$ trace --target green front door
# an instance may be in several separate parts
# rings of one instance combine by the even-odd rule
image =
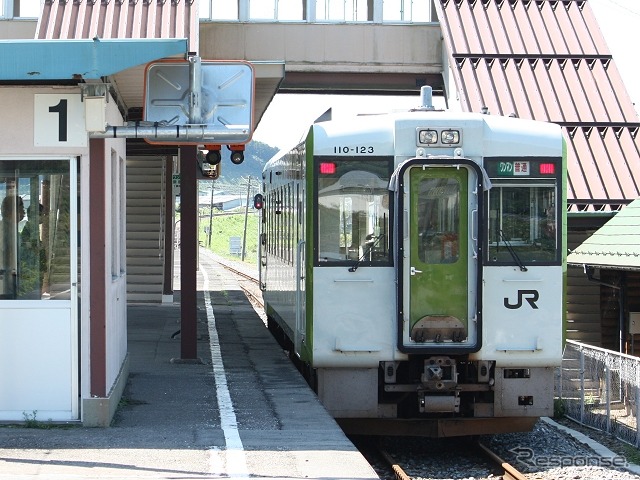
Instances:
[[[475,304],[476,287],[475,262],[474,255],[477,223],[476,196],[469,193],[470,175],[475,179],[476,172],[463,166],[413,166],[406,171],[408,189],[406,207],[408,215],[407,235],[405,239],[409,253],[408,260],[405,264],[405,283],[408,287],[408,295],[404,298],[408,305],[408,322],[404,322],[404,345],[461,346],[475,340],[475,332],[470,332],[470,320]]]

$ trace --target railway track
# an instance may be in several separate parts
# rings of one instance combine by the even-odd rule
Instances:
[[[510,464],[506,462],[481,442],[477,442],[477,445],[480,451],[484,452],[489,459],[502,471],[501,476],[502,480],[527,480],[527,477]]]
[[[389,452],[387,448],[378,443],[371,443],[367,442],[368,455],[374,454],[383,460],[389,473],[378,472],[382,478],[400,480],[413,480],[413,478],[424,478],[424,472],[416,473],[419,468],[415,465],[420,463],[419,458],[412,458],[412,465],[403,465]],[[510,464],[506,462],[482,443],[478,441],[473,443],[476,448],[476,452],[479,453],[483,461],[487,463],[488,469],[492,472],[485,478],[499,478],[505,480],[527,480],[527,477]],[[460,456],[466,453],[462,453],[455,458],[451,458],[443,459],[443,464],[451,461],[460,466],[458,473],[464,475],[464,467],[460,463]],[[428,478],[440,478],[440,474],[436,472],[430,472]],[[451,478],[448,474],[442,472],[442,478]],[[451,466],[443,465],[442,470],[451,469]],[[479,478],[475,473],[468,478]]]
[[[216,256],[211,259],[226,269],[226,270],[240,278],[238,284],[254,307],[254,308],[262,310],[264,309],[260,288],[259,281],[254,274],[250,274],[237,268],[233,261],[227,260],[218,256]]]

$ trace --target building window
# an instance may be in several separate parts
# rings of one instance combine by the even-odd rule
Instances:
[[[70,212],[71,201],[70,190],[70,172],[68,160],[0,160],[0,300],[55,299],[68,300],[71,287],[71,229],[73,222]]]
[[[14,0],[0,0],[0,18],[38,18],[40,15],[40,2],[35,0],[20,0],[17,2]]]
[[[111,197],[111,271],[113,279],[119,277],[125,272],[126,258],[125,234],[126,230],[125,225],[126,220],[125,203],[123,200],[125,196],[125,176],[124,159],[118,156],[116,152],[112,150],[111,157],[111,184],[112,188]]]

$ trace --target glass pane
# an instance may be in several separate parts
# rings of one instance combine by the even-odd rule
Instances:
[[[383,22],[427,22],[431,21],[430,8],[430,2],[423,0],[385,0],[383,4]]]
[[[428,22],[432,21],[431,14],[431,1],[416,0],[411,1],[411,14],[410,21],[415,22]]]
[[[352,22],[359,21],[363,22],[368,20],[368,4],[367,0],[318,0],[316,4],[316,19],[320,21]]]
[[[405,16],[404,8],[405,0],[386,0],[383,4],[383,22],[398,21],[405,21],[404,15]]]
[[[68,299],[70,291],[70,230],[69,161],[23,161],[0,160],[0,235],[2,239],[0,243],[0,299]]]
[[[257,1],[253,0],[255,1],[250,2],[249,9],[249,15],[251,20],[258,19],[267,19],[271,20],[275,19],[275,0],[263,0]]]
[[[303,21],[303,2],[300,0],[278,0],[277,7],[278,5],[277,19],[287,21]]]
[[[555,186],[539,186],[535,187],[519,186],[498,186],[494,185],[489,194],[489,261],[498,262],[517,263],[516,256],[522,263],[541,261],[549,262],[557,260],[557,211],[555,203]]]
[[[199,15],[200,19],[210,19],[211,17],[211,7],[210,0],[202,0],[199,4]]]
[[[323,160],[318,166],[318,261],[322,263],[351,261],[372,262],[389,262],[389,195],[388,186],[390,171],[390,160],[345,160],[341,158],[331,160]]]
[[[211,0],[210,7],[209,6],[209,1],[206,0],[200,4],[201,13],[200,14],[201,18],[208,18],[210,13],[210,18],[213,20],[238,20],[238,3],[234,1],[224,0]],[[205,10],[203,10],[203,5],[206,5]],[[212,10],[209,12],[209,8]]]
[[[418,212],[419,243],[418,254],[420,260],[424,263],[432,264],[441,263],[453,263],[458,260],[459,252],[460,184],[456,179],[448,178],[431,178],[421,182],[419,189],[417,202]]]
[[[38,18],[40,14],[40,2],[32,0],[20,0],[19,5],[20,10],[19,11],[19,16],[27,18]]]

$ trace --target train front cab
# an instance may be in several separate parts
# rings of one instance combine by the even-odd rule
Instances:
[[[472,161],[461,158],[414,158],[401,164],[393,175],[392,187],[397,192],[398,248],[398,350],[410,356],[408,362],[385,362],[382,369],[384,373],[382,397],[389,401],[398,402],[398,417],[457,415],[466,408],[462,405],[459,379],[468,375],[469,365],[460,360],[481,348],[482,307],[481,256],[482,237],[484,176],[481,167]]]
[[[505,158],[484,159],[483,167],[470,160],[459,158],[415,158],[402,163],[394,174],[398,227],[398,350],[409,355],[406,362],[382,362],[380,398],[383,403],[397,403],[398,417],[417,417],[437,419],[436,435],[458,435],[472,432],[483,433],[530,429],[538,416],[553,414],[554,367],[561,357],[562,252],[563,234],[555,225],[563,225],[562,158]],[[473,420],[462,427],[461,419]]]

